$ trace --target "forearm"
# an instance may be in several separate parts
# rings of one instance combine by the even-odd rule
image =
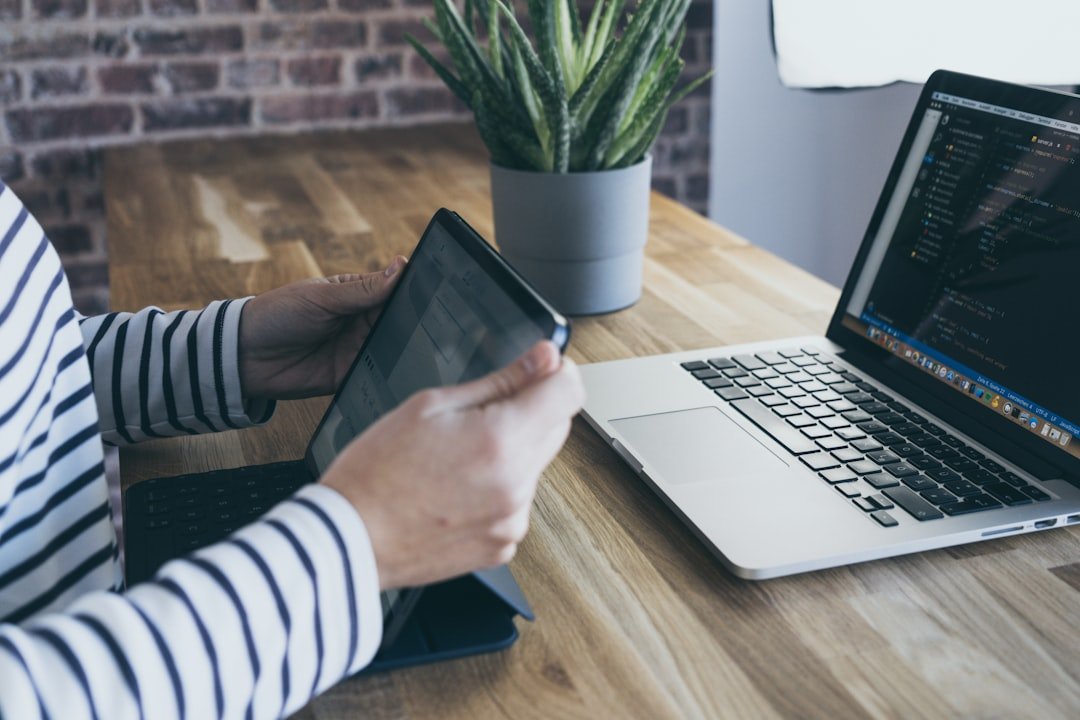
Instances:
[[[238,532],[225,541],[165,566],[153,581],[142,584],[122,595],[98,592],[78,600],[64,613],[40,617],[20,626],[0,624],[0,717],[257,717],[278,717],[300,708],[312,697],[370,662],[381,640],[381,619],[375,563],[367,533],[355,510],[336,492],[320,486],[310,486],[271,511],[264,519]]]
[[[103,437],[111,444],[128,444],[149,438],[225,430],[264,422],[273,411],[273,402],[246,403],[241,392],[237,348],[241,312],[247,299],[231,301],[216,301],[203,310],[166,313],[154,307],[135,313],[118,313],[82,319],[80,324],[91,370]]]

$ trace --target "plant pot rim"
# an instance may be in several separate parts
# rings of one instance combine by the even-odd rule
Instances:
[[[635,170],[646,164],[651,164],[653,157],[651,152],[645,155],[639,162],[629,166],[590,171],[571,171],[564,173],[559,173],[551,171],[537,170],[531,170],[505,167],[489,160],[489,166],[503,173],[513,173],[525,175],[564,176],[576,176],[597,175]]]

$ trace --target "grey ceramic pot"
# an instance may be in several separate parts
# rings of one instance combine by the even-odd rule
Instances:
[[[633,305],[641,296],[644,249],[648,232],[651,155],[640,163],[624,169],[564,174],[513,170],[491,165],[491,181],[496,240],[502,254],[564,314],[575,315],[606,313]]]

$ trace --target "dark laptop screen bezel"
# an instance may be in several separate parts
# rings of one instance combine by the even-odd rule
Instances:
[[[943,395],[948,389],[945,384],[897,357],[843,324],[849,302],[898,181],[919,126],[934,92],[942,92],[1049,117],[1059,117],[1068,110],[1073,111],[1073,118],[1080,117],[1080,97],[1052,90],[1022,86],[946,71],[938,70],[929,78],[921,94],[870,221],[828,328],[827,337],[862,359],[862,364],[872,363],[888,375],[898,378],[927,396],[944,400],[940,407],[931,408],[945,420],[966,431],[974,423],[1074,478],[1080,477],[1080,461],[1015,424],[984,409],[973,400],[968,404]],[[1037,402],[1045,402],[1046,398],[1032,398]]]

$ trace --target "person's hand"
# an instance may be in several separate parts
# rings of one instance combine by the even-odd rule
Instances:
[[[367,274],[352,274],[296,282],[257,296],[246,304],[241,317],[239,347],[239,365],[242,389],[245,397],[287,399],[329,394],[337,389],[355,358],[383,304],[399,277],[406,261],[399,256],[383,271]]]
[[[379,420],[344,449],[320,481],[344,495],[359,512],[370,535],[382,589],[422,585],[509,561],[528,529],[529,513],[539,475],[565,442],[572,418],[583,404],[584,393],[578,369],[570,359],[561,359],[556,346],[546,341],[537,344],[507,368],[466,384],[421,391]]]

